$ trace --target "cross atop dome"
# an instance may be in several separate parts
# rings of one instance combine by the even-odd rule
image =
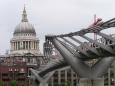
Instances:
[[[28,22],[26,11],[25,5],[24,4],[24,8],[22,16],[22,20],[20,21],[24,22]]]

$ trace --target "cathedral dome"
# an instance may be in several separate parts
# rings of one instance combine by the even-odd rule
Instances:
[[[14,33],[15,34],[25,33],[36,34],[35,30],[33,26],[34,25],[29,24],[31,23],[26,22],[22,22],[16,26]]]
[[[26,11],[24,6],[24,9],[22,15],[22,19],[20,23],[16,26],[13,34],[13,38],[10,40],[11,46],[11,54],[14,55],[12,54],[17,55],[19,55],[17,54],[23,55],[27,53],[30,53],[35,55],[39,55],[40,54],[39,47],[39,40],[36,36],[36,32],[33,25],[28,22]]]
[[[14,31],[14,35],[17,34],[32,34],[36,35],[35,29],[34,29],[33,25],[28,22],[27,16],[25,8],[24,8],[22,16],[22,20],[21,23],[19,23],[16,27]]]

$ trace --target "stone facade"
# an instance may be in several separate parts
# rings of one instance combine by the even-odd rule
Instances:
[[[11,46],[10,53],[13,54],[18,54],[31,53],[35,55],[39,55],[40,54],[39,45],[39,40],[36,36],[36,32],[33,25],[28,22],[26,11],[24,6],[23,14],[22,15],[22,19],[21,23],[18,24],[15,29],[13,34],[13,38],[10,40]]]

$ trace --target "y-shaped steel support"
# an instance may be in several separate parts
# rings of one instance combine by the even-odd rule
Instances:
[[[54,73],[54,71],[48,73],[43,77],[42,77],[37,73],[39,72],[35,70],[31,68],[31,70],[30,68],[31,74],[32,72],[35,77],[40,83],[40,85],[38,86],[44,86],[45,83],[46,85],[46,83],[49,79]]]
[[[67,62],[70,66],[71,64],[71,66],[76,73],[82,78],[95,79],[100,78],[98,77],[102,77],[102,75],[107,69],[111,64],[111,63],[114,59],[114,57],[106,57],[99,60],[96,64],[91,67],[90,67],[84,63],[84,62],[79,59],[75,57],[62,45],[61,44],[60,42],[55,39],[53,39],[53,43],[54,45],[63,57]]]

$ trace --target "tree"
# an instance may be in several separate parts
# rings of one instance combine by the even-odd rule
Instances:
[[[18,86],[18,82],[16,80],[12,80],[11,82],[11,86]]]
[[[58,86],[62,86],[60,82],[58,82]]]
[[[70,81],[66,80],[68,81],[65,81],[65,86],[70,86]]]
[[[1,79],[0,82],[0,86],[4,86],[4,83]]]
[[[58,84],[58,86],[63,86],[60,84]]]

